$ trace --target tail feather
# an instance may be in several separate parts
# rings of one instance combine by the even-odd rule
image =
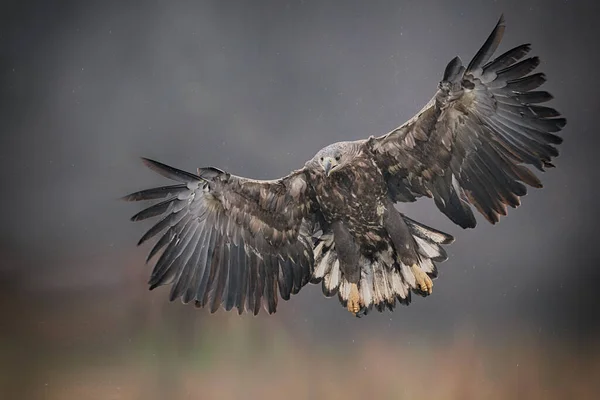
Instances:
[[[342,275],[341,271],[339,267],[339,259],[336,258],[328,274],[324,276],[322,287],[323,287],[323,291],[326,297],[331,297],[335,295],[338,291],[339,286],[342,279]]]
[[[362,308],[356,315],[360,317],[367,314],[374,308],[381,312],[385,309],[393,310],[397,303],[408,305],[411,301],[411,292],[424,296],[428,295],[430,291],[424,290],[423,283],[426,279],[429,283],[438,276],[438,271],[435,263],[447,260],[447,254],[441,246],[452,242],[453,238],[449,235],[434,229],[403,216],[417,245],[419,256],[419,262],[417,266],[411,266],[403,264],[396,255],[391,243],[386,250],[380,251],[369,256],[362,255],[360,260],[361,268],[361,275],[358,284],[359,301]],[[316,241],[314,253],[315,266],[310,283],[322,283],[322,289],[325,296],[331,297],[337,294],[341,304],[346,307],[348,303],[352,285],[345,277],[340,268],[335,246],[335,242],[332,234],[324,234]]]
[[[401,215],[411,230],[414,237],[418,237],[425,240],[439,244],[451,244],[455,239],[450,235],[420,223],[410,218],[405,215]]]

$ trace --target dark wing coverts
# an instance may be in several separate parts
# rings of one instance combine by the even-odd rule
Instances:
[[[236,177],[214,168],[199,168],[197,176],[151,160],[143,159],[147,167],[181,184],[140,191],[124,197],[131,201],[166,198],[168,199],[148,207],[131,218],[136,221],[158,216],[163,216],[140,240],[140,244],[160,233],[164,232],[149,254],[148,260],[164,248],[154,268],[149,282],[151,289],[164,284],[172,284],[170,300],[182,297],[184,304],[193,300],[198,307],[209,306],[212,313],[222,304],[227,311],[236,306],[241,314],[244,308],[250,312],[259,313],[261,302],[269,313],[275,312],[278,292],[285,301],[308,282],[312,272],[313,259],[312,246],[307,220],[310,203],[306,195],[307,184],[302,169],[278,180],[260,181]]]
[[[542,171],[547,167],[553,167],[551,159],[559,154],[554,145],[562,143],[562,139],[554,134],[563,128],[567,121],[554,109],[538,105],[553,98],[548,92],[535,90],[546,81],[543,73],[529,74],[540,64],[537,57],[524,58],[531,48],[528,44],[517,46],[489,62],[504,33],[504,19],[501,18],[491,35],[466,68],[457,57],[448,64],[436,94],[420,113],[403,125],[386,135],[368,140],[376,155],[377,162],[386,176],[391,194],[395,201],[413,201],[421,195],[433,197],[438,208],[453,221],[463,227],[475,227],[476,221],[468,203],[472,204],[492,223],[498,222],[500,215],[506,215],[506,206],[517,207],[520,203],[519,197],[526,194],[525,184],[541,188],[540,180],[524,164],[532,165]]]

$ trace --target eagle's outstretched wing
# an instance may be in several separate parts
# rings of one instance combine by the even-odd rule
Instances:
[[[457,56],[448,64],[438,91],[429,103],[414,117],[403,125],[384,136],[368,140],[378,164],[386,176],[391,195],[395,201],[413,201],[421,195],[433,197],[438,208],[453,221],[464,228],[476,226],[476,222],[468,202],[473,205],[492,223],[498,222],[500,215],[506,215],[506,205],[517,207],[520,203],[519,197],[526,194],[525,184],[541,188],[540,180],[523,164],[530,164],[543,171],[545,167],[552,167],[551,160],[559,154],[555,146],[563,140],[554,134],[563,128],[567,121],[554,109],[537,105],[553,98],[548,92],[535,90],[546,81],[543,73],[529,74],[540,64],[537,57],[522,59],[531,50],[528,44],[517,46],[489,62],[504,33],[504,20],[502,16],[493,32],[465,69]]]
[[[309,281],[313,267],[312,239],[309,232],[311,203],[303,170],[298,170],[283,178],[271,181],[252,180],[234,176],[214,168],[200,168],[197,175],[178,170],[155,161],[143,159],[147,166],[162,175],[181,184],[140,191],[124,197],[128,201],[167,199],[151,206],[132,217],[135,222],[157,216],[163,216],[140,240],[138,245],[162,232],[162,235],[149,254],[148,260],[164,248],[163,252],[154,267],[149,283],[151,289],[164,284],[172,284],[170,299],[182,298],[185,303],[192,301],[199,307],[209,306],[212,313],[222,304],[227,311],[236,306],[240,314],[244,309],[257,315],[262,302],[269,314],[275,312],[278,294],[286,301]]]

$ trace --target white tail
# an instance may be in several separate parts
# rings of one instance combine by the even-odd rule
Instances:
[[[380,312],[387,308],[391,310],[396,306],[396,301],[403,304],[408,305],[411,300],[411,291],[423,296],[431,293],[432,282],[437,276],[437,268],[434,262],[440,262],[447,259],[447,255],[441,245],[453,242],[452,236],[436,230],[403,216],[417,246],[419,257],[419,265],[411,266],[401,263],[390,241],[386,250],[377,252],[370,259],[364,256],[360,257],[361,275],[358,285],[360,311],[355,315],[360,316],[365,315],[374,307]],[[322,289],[325,296],[332,297],[337,293],[341,303],[346,307],[348,302],[352,284],[345,279],[337,256],[333,234],[327,233],[319,237],[314,249],[315,265],[311,282],[316,283],[322,282]]]

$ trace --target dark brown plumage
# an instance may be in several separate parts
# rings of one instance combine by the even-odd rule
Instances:
[[[134,215],[134,221],[157,216],[162,218],[142,237],[139,244],[162,233],[147,259],[161,252],[150,279],[150,288],[171,283],[171,300],[178,298],[215,311],[220,307],[258,313],[262,304],[269,313],[275,312],[279,296],[286,301],[308,282],[321,283],[326,296],[337,295],[342,304],[359,317],[373,309],[395,308],[396,302],[409,304],[412,292],[425,296],[432,292],[432,281],[437,275],[436,263],[448,258],[442,246],[454,240],[451,236],[420,224],[401,214],[394,207],[395,202],[411,202],[422,196],[432,197],[440,210],[463,229],[476,226],[471,204],[493,224],[507,213],[507,206],[518,207],[527,186],[541,187],[540,181],[525,165],[532,165],[540,170],[551,167],[562,139],[555,134],[565,126],[566,120],[554,109],[538,105],[553,98],[546,92],[535,90],[545,82],[544,74],[533,72],[540,62],[537,57],[524,58],[530,50],[530,45],[518,46],[491,60],[504,32],[504,21],[502,17],[492,33],[466,68],[457,56],[448,65],[434,97],[415,117],[386,135],[358,141],[335,143],[321,150],[300,169],[279,180],[261,181],[237,177],[212,167],[198,169],[197,174],[191,174],[144,158],[147,166],[179,184],[136,192],[124,198],[131,201],[165,199]]]

